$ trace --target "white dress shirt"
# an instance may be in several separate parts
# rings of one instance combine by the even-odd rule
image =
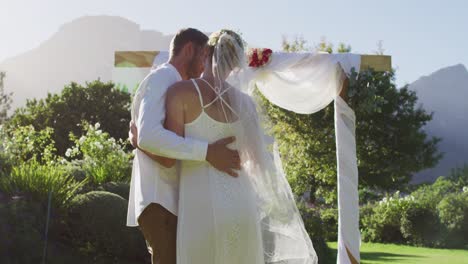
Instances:
[[[181,137],[163,127],[165,116],[165,97],[167,89],[173,84],[183,79],[175,67],[169,63],[165,63],[156,69],[151,71],[141,83],[134,97],[132,109],[132,118],[135,122],[138,129],[138,144],[140,148],[152,153],[181,160],[190,160],[205,161],[208,143],[189,138]],[[154,161],[140,150],[135,150],[135,157],[133,163],[129,197],[127,220],[127,226],[138,226],[137,218],[150,203],[158,203],[177,216],[178,205],[179,185],[177,166],[166,168]]]

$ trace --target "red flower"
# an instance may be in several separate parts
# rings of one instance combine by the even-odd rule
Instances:
[[[270,49],[265,49],[263,52],[264,55],[268,55],[272,54],[272,50]]]
[[[264,65],[269,62],[272,51],[271,49],[252,49],[249,55],[249,66],[252,67],[260,67]],[[259,54],[263,55],[261,59],[259,59]]]
[[[258,61],[258,56],[257,51],[254,51],[252,58],[253,61]]]

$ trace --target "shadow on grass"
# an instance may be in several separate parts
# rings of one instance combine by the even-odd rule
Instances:
[[[388,263],[399,263],[403,260],[405,260],[423,258],[422,256],[405,254],[392,253],[380,252],[361,252],[360,256],[361,258],[361,263],[364,264],[369,262],[367,261],[378,261]],[[336,263],[337,251],[337,249],[331,248],[329,248],[334,258],[333,260],[329,262],[324,262],[327,263]]]
[[[411,259],[422,258],[422,257],[417,255],[401,254],[394,253],[374,252],[361,252],[361,257],[362,263],[367,263],[364,261],[377,261],[394,262],[398,263],[403,260],[407,260]]]

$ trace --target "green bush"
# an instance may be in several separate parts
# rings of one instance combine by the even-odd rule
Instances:
[[[333,241],[337,241],[338,233],[338,210],[335,208],[328,208],[320,211],[320,216],[324,226],[324,236],[326,241],[329,242]]]
[[[364,241],[370,241],[370,234],[368,234],[369,231],[367,227],[369,225],[373,215],[373,210],[374,204],[368,203],[368,204],[361,206],[359,210],[359,223],[361,236]]]
[[[72,134],[70,136],[71,140],[75,143],[75,147],[66,150],[65,157],[80,161],[82,169],[85,173],[89,183],[95,186],[108,182],[129,182],[131,174],[131,162],[132,154],[125,151],[125,147],[126,143],[122,141],[117,141],[108,134],[99,129],[100,124],[90,125],[85,122],[82,125],[86,133],[82,137],[78,138]]]
[[[75,161],[71,162],[67,162],[64,167],[67,175],[71,176],[71,177],[77,181],[81,181],[79,182],[86,180],[86,173],[82,167],[82,165],[81,161]]]
[[[56,159],[54,143],[52,138],[54,131],[48,127],[42,130],[37,130],[31,125],[27,126],[7,127],[0,127],[0,140],[1,138],[0,148],[4,160],[8,161],[8,163],[15,165],[32,160],[38,161],[43,164],[52,161]]]
[[[10,157],[6,152],[5,147],[5,141],[9,139],[7,135],[6,130],[3,125],[0,125],[0,141],[2,142],[0,145],[0,177],[1,177],[8,174],[11,170],[11,166],[12,166],[11,162]]]
[[[40,263],[41,261],[43,247],[45,242],[43,237],[45,224],[45,218],[46,212],[45,208],[38,203],[29,202],[24,199],[18,198],[5,203],[0,203],[0,263]]]
[[[441,246],[440,236],[443,228],[435,211],[418,203],[410,203],[408,208],[402,213],[401,222],[401,232],[407,243],[418,246],[426,246],[430,247]]]
[[[394,72],[377,72],[370,70],[352,74],[349,79],[348,98],[347,102],[359,118],[356,121],[356,135],[357,147],[356,152],[359,163],[359,178],[361,187],[391,191],[403,188],[409,183],[413,174],[422,169],[433,167],[442,156],[437,149],[437,144],[441,139],[428,136],[422,128],[433,117],[418,106],[417,94],[406,87],[398,89],[394,82]],[[333,104],[311,115],[298,114],[276,106],[263,97],[259,95],[260,105],[271,121],[267,123],[271,132],[277,139],[280,152],[284,162],[284,168],[293,191],[298,197],[311,190],[311,200],[323,199],[329,205],[336,204],[337,194],[336,157],[334,131],[334,113]]]
[[[50,126],[54,131],[53,137],[55,147],[59,155],[64,155],[65,151],[74,144],[68,139],[70,131],[77,135],[82,136],[82,129],[76,125],[85,120],[92,123],[99,122],[104,130],[109,133],[113,138],[120,139],[126,139],[128,136],[128,125],[131,119],[130,115],[131,95],[125,92],[120,91],[114,88],[114,84],[110,82],[104,83],[100,80],[96,80],[82,85],[73,82],[66,86],[57,94],[48,94],[46,98],[27,100],[26,105],[16,109],[7,124],[15,127],[33,125],[36,129],[42,130]]]
[[[146,247],[143,237],[137,229],[126,227],[126,218],[128,202],[118,195],[102,191],[95,191],[84,194],[78,195],[71,201],[68,224],[72,235],[72,240],[80,249],[82,253],[94,255],[101,255],[112,256],[116,258],[125,257],[135,259],[144,259],[147,255]]]
[[[451,181],[453,181],[458,188],[462,188],[468,186],[468,164],[466,164],[462,167],[456,168],[453,169],[448,177]]]
[[[318,211],[307,207],[303,204],[299,204],[299,210],[300,210],[305,227],[311,239],[319,260],[319,264],[333,263],[333,256],[332,252],[326,243],[325,236],[325,227],[321,219]]]
[[[400,228],[401,224],[401,217],[408,209],[414,201],[411,197],[404,198],[400,198],[398,192],[390,197],[386,197],[381,201],[370,208],[366,208],[366,210],[371,210],[371,212],[367,211],[361,216],[362,236],[363,241],[370,242],[378,242],[385,243],[387,242],[400,243],[404,242],[404,238]]]
[[[359,190],[359,202],[360,204],[364,204],[372,202],[378,202],[376,201],[382,200],[383,197],[384,196],[374,189],[367,187],[360,187]]]
[[[468,190],[460,193],[454,193],[447,196],[441,200],[437,207],[439,217],[441,222],[446,226],[447,232],[445,240],[448,247],[468,247]]]
[[[98,190],[105,191],[116,194],[127,200],[128,200],[130,187],[128,183],[116,182],[110,182],[108,183],[104,183],[102,186],[98,187]]]
[[[10,160],[7,156],[6,153],[0,151],[0,178],[10,174],[11,170],[11,169],[13,165]]]
[[[16,198],[4,202],[0,202],[0,263],[11,264],[18,263],[42,263],[44,244],[45,246],[45,226],[47,214],[47,208],[43,204],[23,198]],[[120,258],[116,259],[115,256],[103,256],[96,254],[90,256],[79,252],[79,250],[67,238],[76,231],[74,230],[69,230],[63,225],[63,221],[68,219],[64,211],[52,210],[50,216],[46,263],[55,264],[61,264],[65,263],[70,264],[87,263],[106,264],[110,263],[123,264],[148,263],[149,258],[146,252],[146,259],[144,260],[136,255],[128,258]],[[141,250],[145,252],[145,247],[143,243]]]
[[[408,196],[400,198],[398,193],[386,198],[379,202],[362,206],[360,210],[360,218],[361,234],[363,241],[373,242],[405,243],[417,246],[458,248],[466,248],[468,244],[468,188],[464,187],[463,191],[454,189],[453,183],[445,179],[439,179],[432,185],[425,185],[421,187]]]
[[[63,166],[59,164],[47,164],[43,165],[34,160],[32,160],[14,167],[9,175],[0,178],[0,190],[1,190],[10,196],[17,195],[24,196],[31,199],[45,204],[48,200],[50,191],[52,194],[52,205],[55,207],[62,207],[67,205],[67,203],[84,183],[85,182],[78,182],[71,177],[67,175]]]
[[[438,203],[445,197],[449,194],[457,191],[457,188],[454,182],[450,180],[443,177],[439,177],[435,182],[429,185],[423,185],[413,192],[411,194],[418,203],[421,203],[423,206],[428,207],[434,210],[436,209]]]

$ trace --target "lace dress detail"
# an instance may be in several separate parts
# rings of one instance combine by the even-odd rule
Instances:
[[[239,177],[235,178],[221,172],[210,166],[207,162],[189,161],[182,161],[181,165],[177,249],[177,264],[237,264],[241,263],[256,264],[264,264],[260,230],[257,220],[253,191],[243,171],[239,171]],[[225,137],[234,136],[232,126],[236,126],[238,122],[230,123],[224,123],[213,119],[203,109],[201,114],[192,122],[185,125],[185,136],[206,141],[213,142]],[[194,80],[195,88],[200,91]],[[203,107],[203,102],[200,96],[200,102]],[[228,147],[235,148],[234,144]]]

